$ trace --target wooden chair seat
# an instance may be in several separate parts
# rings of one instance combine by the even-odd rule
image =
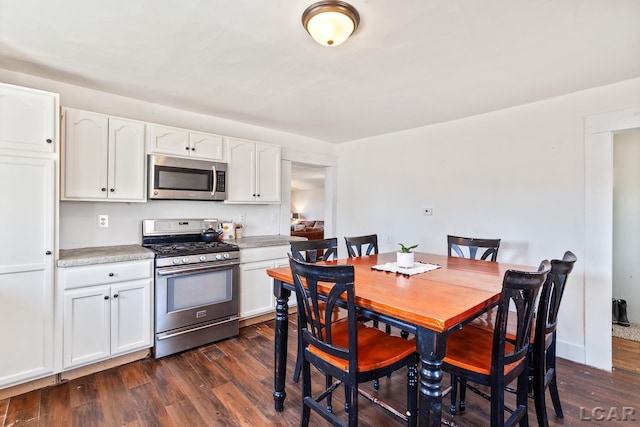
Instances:
[[[493,331],[494,326],[492,322],[487,319],[483,314],[482,319],[478,318],[471,322],[464,327],[473,328],[477,328],[489,332]],[[516,332],[517,328],[514,320],[510,319],[507,324],[507,330],[506,337],[507,341],[511,341],[515,340]],[[535,339],[535,330],[536,320],[534,316],[532,327],[531,330],[531,335],[529,341],[532,346]],[[545,336],[545,344],[548,349],[550,344],[553,339],[553,333],[547,333]]]
[[[467,325],[464,327],[474,327],[492,333],[495,328],[495,322],[497,309],[495,308],[477,317]],[[517,329],[517,319],[514,317],[509,317],[507,324],[506,340],[511,341],[515,340]],[[530,337],[530,343],[532,344],[534,340],[535,322],[535,314],[534,317]]]
[[[488,331],[484,329],[472,327],[465,327],[460,330],[455,332],[450,335],[447,341],[447,353],[444,362],[450,365],[459,367],[465,370],[488,376],[491,372],[491,362],[493,342],[493,330]],[[505,377],[518,366],[519,361],[511,364],[505,365],[504,371]],[[504,351],[508,353],[512,352],[514,348],[513,344],[506,342]]]
[[[387,334],[376,328],[369,327],[359,322],[357,326],[358,330],[358,371],[370,371],[393,364],[409,356],[416,351],[416,344],[415,339],[409,340]],[[348,347],[349,338],[348,333],[348,325],[345,318],[332,323],[332,341],[334,345],[344,348]],[[348,360],[332,356],[315,347],[310,345],[307,350],[342,370],[348,370]]]

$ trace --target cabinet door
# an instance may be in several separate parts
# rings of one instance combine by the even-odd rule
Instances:
[[[274,311],[275,305],[275,298],[273,294],[273,290],[272,279],[267,275],[266,270],[274,266],[274,260],[271,260],[252,263],[240,264],[240,318],[247,318],[263,314]]]
[[[146,201],[145,192],[145,123],[115,118],[109,118],[109,132],[108,191],[108,199],[116,201]]]
[[[58,95],[26,88],[4,84],[0,84],[0,148],[33,152],[53,153],[55,149],[58,102]]]
[[[217,161],[224,161],[224,142],[223,137],[218,135],[194,132],[190,132],[189,135],[190,141],[191,157]]]
[[[150,125],[149,153],[167,154],[181,156],[189,156],[191,151],[189,145],[189,135],[188,131],[182,129],[156,125]]]
[[[227,143],[228,177],[227,182],[228,188],[227,201],[232,202],[254,202],[256,199],[256,191],[255,186],[256,178],[255,173],[256,169],[255,160],[256,160],[255,151],[256,144],[253,142],[240,140],[232,138],[228,138]]]
[[[68,368],[83,365],[95,361],[106,358],[110,355],[110,286],[96,286],[67,291],[64,292],[63,326],[64,330],[63,349],[63,368]]]
[[[256,189],[258,196],[256,200],[260,202],[267,202],[269,203],[281,201],[281,147],[273,145],[260,143],[256,143],[256,177],[257,181],[256,185]]]
[[[0,215],[0,235],[2,239],[0,246],[0,335],[4,351],[0,351],[0,387],[44,376],[53,372],[53,291],[54,233],[54,207],[55,165],[54,160],[6,156],[0,156],[0,197],[4,202]]]
[[[0,388],[53,373],[53,307],[52,284],[44,270],[0,274],[0,333],[3,343],[3,350],[0,354]]]
[[[111,286],[111,356],[139,349],[151,347],[151,279],[123,283]]]
[[[63,176],[63,199],[107,199],[108,149],[108,116],[89,112],[67,109],[65,113],[65,130]]]

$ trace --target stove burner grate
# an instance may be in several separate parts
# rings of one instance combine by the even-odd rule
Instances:
[[[148,248],[161,255],[182,254],[187,254],[196,252],[200,253],[207,252],[212,252],[231,251],[236,250],[236,246],[227,243],[219,242],[178,242],[174,243],[165,243],[149,245]]]

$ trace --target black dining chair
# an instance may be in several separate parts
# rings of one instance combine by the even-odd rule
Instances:
[[[303,261],[310,262],[327,261],[333,259],[337,259],[338,255],[338,243],[337,238],[328,238],[326,239],[296,241],[291,241],[290,246],[291,252],[294,258]]]
[[[533,322],[528,354],[529,360],[529,387],[532,392],[539,427],[548,427],[545,393],[548,388],[557,418],[564,418],[557,386],[556,367],[556,333],[559,309],[569,275],[572,270],[577,258],[571,251],[566,251],[561,261],[556,259],[551,260],[551,269],[543,285]],[[491,311],[468,324],[474,327],[486,330],[494,329],[495,322],[495,311]],[[515,338],[516,323],[511,319],[507,326],[506,340],[513,342]],[[513,391],[510,387],[506,387],[508,391]],[[456,405],[452,403],[452,409]]]
[[[447,341],[446,355],[443,361],[443,370],[452,374],[451,391],[451,414],[456,414],[456,403],[458,384],[460,388],[459,410],[464,412],[466,393],[468,389],[491,401],[490,422],[492,426],[514,425],[517,421],[522,425],[528,425],[528,406],[529,360],[528,356],[532,321],[537,298],[551,268],[550,262],[544,259],[537,272],[528,272],[509,270],[504,275],[502,290],[497,308],[497,316],[493,331],[472,327],[465,327],[451,334]],[[504,398],[506,386],[517,379],[516,409],[505,408]],[[512,324],[516,325],[513,341],[507,339],[507,323],[514,317]],[[474,383],[490,388],[489,394],[468,383]],[[505,410],[511,414],[505,421]],[[510,304],[515,309],[510,311]]]
[[[358,426],[358,396],[363,396],[405,421],[408,426],[415,426],[417,419],[417,356],[415,339],[407,340],[387,334],[375,328],[368,327],[358,320],[355,302],[354,269],[352,265],[326,265],[303,262],[290,256],[290,264],[298,305],[299,318],[298,333],[302,340],[302,407],[301,426],[308,426],[312,409],[334,426]],[[360,384],[389,374],[404,367],[408,367],[407,382],[407,411],[398,411],[358,388]],[[333,410],[332,394],[340,385],[344,385],[345,407],[347,422]],[[325,386],[322,391],[312,394],[311,364],[325,375]],[[339,305],[346,311],[346,317],[334,322],[324,322]]]
[[[348,255],[349,258],[359,257],[364,255],[366,256],[374,254],[378,254],[378,243],[377,234],[370,235],[349,237],[345,237],[345,241]],[[386,325],[386,332],[391,333],[390,325]],[[378,327],[379,323],[376,319],[373,322],[374,327]]]
[[[349,237],[345,237],[345,241],[349,258],[355,257],[366,256],[373,254],[378,254],[378,241],[377,234],[370,235],[359,236]]]
[[[459,257],[465,258],[487,260],[496,262],[501,239],[491,239],[462,237],[449,235],[447,236],[448,248],[448,256],[453,256],[454,252]],[[477,252],[480,248],[480,253]]]
[[[315,262],[334,260],[338,258],[338,242],[337,238],[328,238],[326,239],[291,241],[290,246],[292,257],[300,261]],[[301,338],[299,335],[298,340],[298,352],[293,378],[295,382],[299,381],[302,363],[301,354],[301,347],[302,345]],[[331,318],[336,318],[338,312],[337,310],[333,313]]]
[[[562,260],[551,260],[551,270],[543,286],[536,313],[533,343],[530,347],[532,385],[537,418],[539,427],[548,427],[545,397],[545,392],[548,388],[557,418],[564,417],[557,387],[556,368],[556,332],[558,321],[558,312],[565,289],[568,277],[573,268],[577,258],[571,251],[566,251]]]

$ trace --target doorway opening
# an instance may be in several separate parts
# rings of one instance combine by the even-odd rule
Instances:
[[[613,138],[614,134],[625,130],[640,129],[640,106],[629,109],[585,117],[585,147],[584,156],[585,178],[585,196],[584,288],[584,364],[611,371],[612,365],[612,320],[613,238],[613,195],[614,185]]]
[[[633,129],[613,133],[613,235],[612,258],[612,367],[640,372],[640,301],[640,265],[636,262],[640,257],[640,248],[637,243],[640,239],[640,225],[637,220],[640,216],[640,129]]]
[[[291,229],[290,234],[293,236],[304,237],[310,240],[323,239],[325,235],[325,213],[327,208],[326,171],[326,166],[292,162],[291,166],[290,193]]]

